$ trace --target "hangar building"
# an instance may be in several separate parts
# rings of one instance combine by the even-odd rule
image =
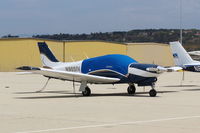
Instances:
[[[16,66],[17,67],[26,65],[31,66],[41,66],[39,51],[37,46],[37,42],[41,42],[45,41],[58,59],[64,62],[71,62],[88,58],[109,54],[122,54],[127,55],[142,63],[152,63],[164,66],[173,66],[174,64],[170,49],[167,44],[153,43],[126,43],[128,44],[110,42],[98,41],[61,41],[51,40],[32,38],[9,38],[7,39],[0,39],[0,72],[11,71],[15,71]]]

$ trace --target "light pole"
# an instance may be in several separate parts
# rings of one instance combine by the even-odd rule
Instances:
[[[183,33],[182,26],[182,0],[180,0],[180,42],[182,45],[182,37],[183,39],[182,34]]]

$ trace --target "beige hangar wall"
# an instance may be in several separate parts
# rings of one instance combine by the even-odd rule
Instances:
[[[169,45],[165,44],[157,43],[128,43],[127,46],[127,56],[128,54],[131,58],[132,57],[138,61],[144,63],[151,63],[160,65],[165,66],[174,66],[173,55],[172,57],[171,51]]]
[[[37,46],[37,42],[46,42],[57,58],[58,60],[71,62],[93,57],[109,54],[122,54],[127,55],[142,63],[152,63],[165,66],[173,66],[174,64],[169,45],[156,43],[131,43],[125,44],[108,42],[98,41],[60,41],[40,39],[28,38],[18,38],[14,39],[0,39],[0,71],[4,72],[5,71],[16,71],[15,68],[21,66],[27,65],[28,66],[37,66],[35,67],[41,66],[39,51]]]

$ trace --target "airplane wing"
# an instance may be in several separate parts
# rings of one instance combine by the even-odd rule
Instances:
[[[98,76],[86,74],[74,72],[63,71],[51,69],[42,68],[26,66],[22,66],[24,67],[18,67],[17,69],[21,70],[30,71],[34,74],[39,74],[47,77],[59,79],[64,80],[74,81],[79,82],[85,81],[89,83],[100,83],[98,84],[103,83],[101,84],[106,83],[114,83],[119,81],[121,79],[117,78],[112,78],[100,76]]]

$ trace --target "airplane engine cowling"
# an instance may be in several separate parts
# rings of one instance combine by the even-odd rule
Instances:
[[[131,63],[133,64],[129,65],[128,72],[129,72],[129,76],[128,77],[131,82],[138,84],[138,86],[150,86],[157,81],[157,77],[160,75],[157,72],[153,71],[151,72],[146,69],[149,68],[157,68],[158,66],[159,65],[149,64],[145,64],[135,63]]]

